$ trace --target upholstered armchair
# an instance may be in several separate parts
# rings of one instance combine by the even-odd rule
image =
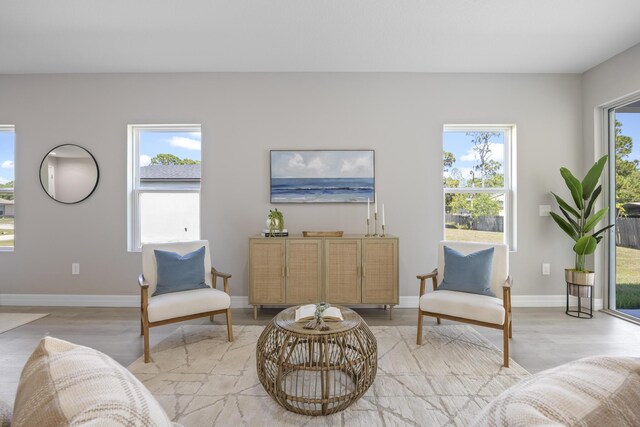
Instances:
[[[211,260],[208,240],[186,242],[149,244],[142,245],[142,273],[139,277],[139,282],[141,294],[141,333],[144,337],[144,359],[146,364],[150,361],[149,346],[149,328],[162,325],[208,316],[212,322],[215,314],[226,314],[228,340],[233,341],[229,288],[228,282],[232,275],[220,272],[211,266]],[[158,283],[158,268],[155,250],[173,252],[182,255],[201,249],[204,245],[205,250],[204,257],[204,285],[199,289],[195,289],[164,293],[154,296]],[[217,289],[217,282],[219,278],[223,279],[223,291]]]
[[[511,297],[511,289],[512,281],[509,275],[508,248],[505,244],[498,244],[467,242],[444,241],[439,243],[438,258],[438,267],[430,273],[416,276],[420,280],[419,309],[417,332],[417,344],[422,345],[422,334],[423,316],[435,317],[439,325],[441,319],[445,319],[503,330],[504,356],[504,366],[509,367],[509,340],[512,336]],[[451,290],[438,289],[442,284],[446,269],[445,262],[445,246],[464,255],[468,255],[483,250],[494,248],[490,269],[490,289],[495,296],[483,294]],[[427,279],[431,279],[434,292],[425,292],[425,283]]]

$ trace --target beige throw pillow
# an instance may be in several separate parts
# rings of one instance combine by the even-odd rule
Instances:
[[[151,394],[129,371],[109,357],[99,351],[46,336],[40,342],[27,362],[22,372],[15,401],[12,427],[83,426],[120,426],[124,425],[147,426],[171,426],[172,424],[162,408]]]

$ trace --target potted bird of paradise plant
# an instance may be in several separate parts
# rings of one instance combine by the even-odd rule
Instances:
[[[552,192],[558,204],[562,215],[552,212],[550,214],[559,227],[575,242],[573,248],[575,255],[575,267],[565,269],[565,278],[567,283],[571,285],[586,285],[593,286],[594,282],[595,272],[587,269],[585,263],[586,256],[594,253],[598,245],[604,236],[604,232],[614,225],[610,224],[594,232],[595,227],[601,220],[605,219],[608,211],[607,207],[601,209],[594,212],[596,201],[602,191],[602,186],[598,184],[608,157],[605,155],[592,166],[582,180],[577,179],[566,167],[560,168],[560,172],[571,194],[573,205],[569,203],[556,194]],[[581,286],[569,286],[571,295],[582,296]]]

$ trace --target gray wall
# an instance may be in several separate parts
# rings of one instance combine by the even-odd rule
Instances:
[[[590,70],[583,74],[583,130],[585,141],[585,148],[583,158],[585,171],[602,155],[607,153],[605,133],[607,132],[604,114],[606,107],[619,100],[634,94],[640,97],[640,43]],[[596,273],[596,297],[602,297],[604,286],[606,282],[607,260],[605,244],[599,246],[599,250],[593,260]],[[640,141],[635,141],[637,145]]]
[[[583,164],[581,75],[473,74],[392,74],[360,73],[194,74],[50,75],[0,76],[0,124],[16,124],[16,252],[0,254],[1,294],[137,294],[136,276],[140,270],[141,254],[126,252],[126,194],[127,124],[201,123],[203,136],[202,237],[211,241],[214,266],[233,274],[232,295],[247,295],[247,238],[262,229],[269,209],[269,149],[374,149],[376,153],[376,184],[380,201],[385,203],[388,232],[400,237],[400,296],[417,296],[416,274],[430,271],[436,264],[436,245],[442,237],[442,124],[517,124],[517,251],[511,255],[511,269],[515,282],[514,295],[558,295],[564,293],[562,269],[572,263],[570,244],[548,217],[538,217],[538,204],[551,204],[549,191],[562,186],[558,170],[563,165],[578,170]],[[96,157],[101,173],[98,189],[88,200],[74,206],[55,203],[41,190],[37,170],[44,155],[54,146],[70,142],[86,147]],[[282,206],[290,233],[311,229],[364,233],[365,208],[362,204]],[[551,276],[541,276],[541,262],[551,262]],[[80,276],[70,275],[72,261],[81,263]]]

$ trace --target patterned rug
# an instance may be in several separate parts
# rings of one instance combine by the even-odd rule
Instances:
[[[530,374],[511,360],[509,369],[502,366],[502,353],[470,326],[446,325],[425,327],[422,347],[415,344],[416,326],[370,327],[378,342],[378,370],[375,382],[361,399],[342,412],[324,417],[311,417],[292,413],[279,406],[264,390],[257,377],[255,363],[256,343],[263,326],[234,326],[235,342],[227,343],[225,326],[187,325],[181,327],[150,351],[154,362],[145,365],[141,357],[128,367],[151,391],[174,421],[186,426],[376,426],[467,426],[483,406],[504,390]]]
[[[43,317],[48,316],[48,313],[0,313],[0,333],[2,333],[16,328],[39,319]]]

